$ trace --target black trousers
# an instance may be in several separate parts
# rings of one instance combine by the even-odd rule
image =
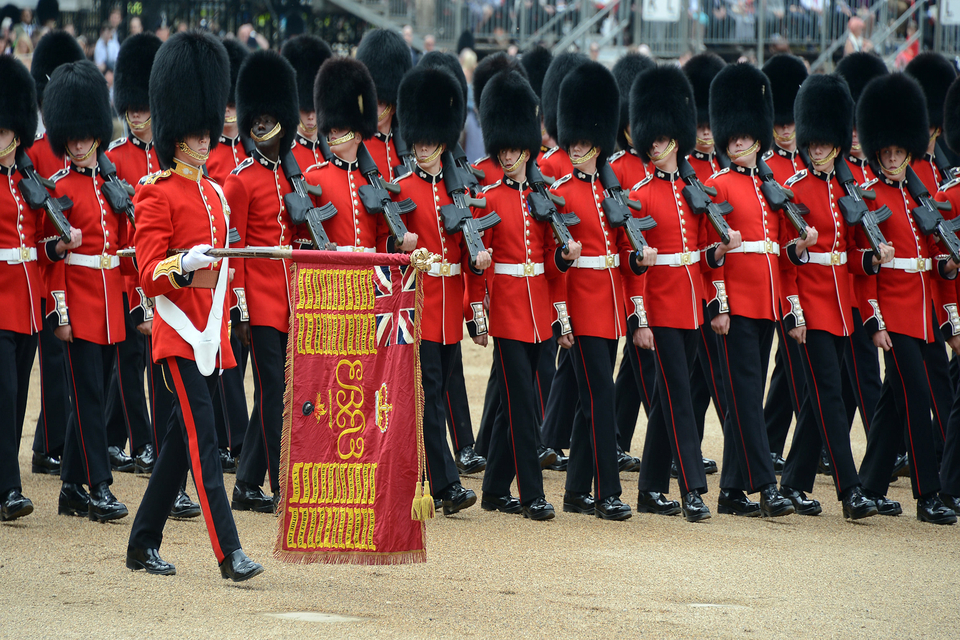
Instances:
[[[194,361],[181,358],[169,358],[163,363],[164,375],[175,391],[174,413],[162,445],[157,461],[133,523],[129,540],[129,545],[140,548],[160,548],[164,526],[181,487],[181,482],[188,470],[192,471],[203,516],[218,563],[241,546],[224,485],[213,416],[213,397],[220,371],[206,377],[200,374]]]
[[[41,307],[44,319],[39,336],[40,395],[41,406],[34,437],[33,451],[40,454],[58,456],[62,454],[67,423],[71,409],[66,380],[66,357],[64,343],[55,336],[45,314],[46,301],[45,296],[41,301]]]
[[[445,413],[451,441],[455,451],[475,444],[469,405],[464,376],[461,344],[457,343],[451,371],[445,395]]]
[[[623,451],[630,451],[640,409],[642,405],[649,420],[653,397],[656,387],[655,381],[656,371],[655,359],[651,351],[635,347],[629,334],[625,341],[623,354],[615,382],[615,410],[618,444]]]
[[[781,479],[782,484],[803,491],[813,491],[821,449],[825,449],[832,466],[838,500],[846,490],[861,485],[851,449],[850,436],[842,395],[842,381],[846,376],[843,366],[843,358],[849,338],[822,331],[807,329],[806,344],[800,345],[808,393],[804,397],[791,448]]]
[[[500,399],[497,370],[498,366],[496,352],[492,364],[486,387],[480,425],[476,438],[475,449],[479,455],[488,456],[489,450],[490,436],[500,403]]]
[[[427,476],[434,496],[459,480],[459,474],[447,443],[444,408],[447,384],[453,367],[457,344],[447,345],[424,340],[420,344],[421,373],[424,398],[423,433],[427,466]]]
[[[721,426],[725,417],[726,399],[724,395],[720,366],[720,354],[716,336],[708,321],[699,328],[700,338],[697,354],[697,363],[690,371],[691,378],[690,383],[692,401],[697,430],[701,443],[704,434],[706,413],[712,400]],[[704,318],[709,318],[705,309]]]
[[[162,363],[154,363],[152,355],[152,339],[147,339],[145,346],[145,356],[149,365],[146,370],[151,419],[151,438],[156,454],[159,452],[166,435],[173,411],[174,396],[164,378]]]
[[[136,317],[129,312],[128,298],[126,293],[123,293],[126,338],[117,344],[117,354],[107,389],[107,424],[108,444],[124,449],[129,437],[131,455],[146,445],[152,442],[151,426],[147,406],[147,399],[144,392],[146,337],[137,330]]]
[[[622,490],[619,475],[616,426],[615,420],[613,371],[617,353],[617,340],[590,336],[576,336],[572,350],[574,368],[579,394],[579,401],[574,419],[570,445],[570,457],[567,471],[566,490],[578,494],[590,493],[592,487],[597,501],[612,496],[619,496]]]
[[[949,416],[954,397],[954,392],[949,371],[949,364],[944,337],[938,325],[935,321],[933,331],[935,340],[930,347],[925,350],[924,361],[924,366],[930,390],[932,417],[932,423],[937,457],[938,461],[942,456],[948,425]]]
[[[905,444],[910,457],[911,483],[915,499],[940,490],[933,430],[930,417],[930,390],[924,366],[927,350],[940,348],[936,342],[930,343],[898,333],[888,332],[894,348],[884,353],[885,374],[874,422],[868,435],[866,452],[860,468],[860,474],[864,488],[884,496],[889,486],[891,475],[901,444]]]
[[[845,345],[844,364],[847,374],[850,401],[845,399],[848,424],[848,428],[852,428],[854,412],[859,409],[862,423],[866,433],[869,434],[881,392],[881,381],[878,349],[867,334],[858,308],[852,308],[854,331]]]
[[[804,372],[799,344],[787,334],[782,321],[777,321],[776,327],[779,343],[775,359],[775,365],[764,406],[764,417],[768,438],[772,452],[782,455],[792,419],[799,414],[805,392]]]
[[[536,400],[535,383],[541,348],[541,343],[527,343],[514,340],[494,338],[494,361],[498,367],[499,374],[497,378],[501,400],[490,436],[487,465],[483,481],[483,491],[490,495],[501,496],[509,494],[513,478],[517,479],[518,496],[522,504],[531,504],[535,499],[544,497],[542,475],[539,463],[536,434],[539,426],[536,414]]]
[[[678,483],[681,496],[695,490],[706,494],[707,485],[693,407],[690,387],[691,371],[697,367],[697,355],[701,340],[699,329],[687,330],[652,326],[656,349],[653,353],[656,366],[656,388],[647,426],[639,477],[639,491],[669,492],[671,460],[678,460]]]
[[[214,401],[214,406],[218,440],[222,447],[229,447],[234,456],[239,456],[242,451],[243,440],[250,418],[248,411],[244,384],[250,347],[242,345],[234,330],[231,337],[231,347],[238,366],[224,370],[218,381],[217,397]],[[238,327],[240,320],[239,309],[231,310],[232,327]]]
[[[565,449],[569,449],[571,445],[571,437],[578,401],[578,389],[576,375],[574,368],[572,349],[558,348],[556,371],[547,400],[541,431],[542,442],[546,446],[559,451]]]
[[[283,402],[288,334],[267,326],[250,326],[250,349],[253,368],[254,392],[254,403],[252,415],[244,439],[244,453],[237,470],[237,481],[253,486],[261,486],[267,473],[273,493],[280,491],[279,476],[280,444],[282,430]]]
[[[116,345],[102,345],[76,338],[66,344],[68,381],[73,408],[67,427],[61,469],[61,479],[65,482],[94,486],[102,482],[112,482],[112,474],[107,451],[106,412],[106,390],[117,349]]]
[[[22,490],[18,459],[19,447],[26,407],[30,376],[37,348],[38,339],[36,334],[23,334],[0,329],[0,498],[12,489]]]
[[[960,394],[955,394],[954,401],[949,417],[942,459],[940,465],[941,492],[951,496],[960,496]],[[958,357],[955,353],[950,362],[952,370],[958,362]]]
[[[723,381],[728,407],[724,422],[724,445],[720,483],[721,489],[740,489],[748,493],[759,491],[762,487],[776,482],[763,415],[763,393],[765,369],[763,358],[763,344],[774,332],[774,322],[731,315],[729,333],[719,341],[721,353]]]

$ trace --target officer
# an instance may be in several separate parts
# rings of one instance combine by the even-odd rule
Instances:
[[[287,59],[295,70],[300,117],[297,126],[297,134],[294,138],[293,153],[301,170],[305,172],[309,168],[326,160],[323,153],[321,143],[318,137],[317,116],[313,101],[313,96],[315,80],[320,66],[334,54],[328,44],[318,37],[306,33],[287,40],[281,50],[281,55]]]
[[[137,225],[136,240],[141,287],[158,302],[152,332],[155,360],[163,363],[163,373],[175,395],[175,413],[132,527],[126,555],[127,568],[171,576],[177,569],[158,555],[164,526],[179,491],[181,480],[188,469],[192,471],[210,540],[223,578],[241,581],[258,575],[264,568],[243,554],[224,488],[212,406],[219,370],[236,365],[229,344],[225,294],[231,265],[206,255],[206,249],[227,247],[229,206],[216,183],[202,175],[210,145],[216,145],[221,132],[229,82],[229,62],[222,44],[210,34],[184,33],[174,35],[159,49],[150,78],[150,104],[157,155],[166,170],[144,178],[136,194]],[[167,253],[189,247],[188,253]]]

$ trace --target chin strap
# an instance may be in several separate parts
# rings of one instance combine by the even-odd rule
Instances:
[[[773,134],[774,138],[777,142],[784,143],[790,142],[796,139],[796,132],[795,130],[790,134],[786,136],[780,136],[774,129]]]
[[[517,161],[512,165],[508,167],[500,159],[498,154],[498,161],[503,169],[505,173],[509,174],[514,172],[524,163],[528,160],[529,156],[529,152],[525,149],[520,155]]]
[[[270,140],[278,135],[282,130],[281,124],[278,121],[275,126],[269,132],[262,136],[257,136],[251,128],[250,137],[256,142],[261,143]]]
[[[839,149],[835,146],[830,153],[830,154],[819,161],[815,159],[811,158],[812,163],[817,167],[823,166],[834,160],[839,154]]]
[[[332,148],[350,141],[354,139],[357,134],[353,131],[349,131],[348,133],[340,137],[333,140],[328,140],[328,146]]]
[[[579,158],[575,158],[567,152],[569,156],[573,165],[579,165],[589,161],[595,157],[598,154],[599,150],[595,145],[583,156]]]
[[[125,119],[128,125],[132,131],[141,131],[149,127],[152,121],[152,117],[148,117],[144,122],[140,124],[136,124],[131,121],[128,115],[125,114]]]
[[[0,158],[5,157],[11,153],[16,149],[19,144],[19,140],[15,135],[14,137],[9,145],[0,151]]]
[[[445,145],[441,143],[437,148],[429,157],[425,158],[418,158],[418,162],[421,164],[428,164],[434,161],[438,157],[442,154],[445,149]]]
[[[202,165],[207,161],[209,154],[201,154],[193,149],[182,140],[177,143],[179,150]]]
[[[81,156],[77,156],[70,151],[69,146],[67,149],[67,153],[71,159],[75,162],[80,162],[84,161],[88,159],[94,154],[95,154],[99,146],[99,140],[96,140],[89,150]]]
[[[651,160],[654,162],[658,162],[662,160],[668,156],[672,152],[677,148],[677,144],[675,139],[671,139],[670,142],[664,150],[664,151],[659,154],[651,156]]]
[[[728,154],[731,160],[735,160],[749,155],[758,151],[760,147],[759,141],[756,141],[752,146],[740,152]]]

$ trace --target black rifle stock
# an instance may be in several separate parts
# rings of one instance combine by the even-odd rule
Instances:
[[[809,209],[805,205],[792,203],[793,193],[778,183],[768,165],[762,159],[758,159],[757,164],[758,174],[762,181],[761,190],[770,208],[775,211],[781,211],[796,229],[801,239],[805,240],[807,236],[806,229],[807,225],[803,217],[809,213]]]
[[[934,155],[934,163],[937,168],[941,178],[941,182],[948,182],[952,180],[956,177],[956,169],[950,165],[950,164],[945,153],[938,142],[935,144]]]
[[[927,235],[935,235],[947,251],[954,262],[960,263],[960,240],[957,236],[957,232],[960,228],[960,217],[949,221],[945,220],[940,212],[952,210],[949,202],[939,202],[933,199],[926,187],[910,165],[906,169],[906,185],[909,192],[919,206],[914,208],[911,212],[921,232]]]
[[[717,196],[716,189],[706,187],[698,178],[695,171],[688,161],[684,158],[679,163],[678,167],[680,176],[686,184],[682,191],[682,195],[693,212],[698,215],[706,214],[709,221],[719,235],[723,244],[729,244],[729,238],[730,228],[724,217],[734,210],[731,205],[725,201],[719,204],[712,201],[711,196]]]
[[[18,189],[29,207],[36,210],[44,210],[48,218],[63,242],[68,244],[71,240],[71,227],[63,212],[74,205],[67,197],[53,198],[45,185],[45,181],[37,172],[31,160],[21,146],[16,153],[16,163],[22,178],[18,185]]]
[[[470,195],[475,197],[481,192],[481,187],[478,181],[485,179],[485,175],[483,171],[472,166],[468,161],[465,153],[458,142],[452,151],[452,155],[457,167],[460,169],[463,179],[469,190]]]
[[[373,159],[365,145],[361,143],[357,157],[359,170],[365,177],[368,183],[359,187],[358,191],[361,201],[369,214],[374,215],[383,215],[390,230],[398,245],[403,242],[407,229],[400,215],[407,214],[417,209],[415,203],[408,198],[398,203],[393,201],[390,194],[399,194],[401,189],[398,185],[384,181]]]
[[[306,223],[315,247],[320,250],[327,250],[331,243],[323,227],[322,222],[331,218],[338,212],[332,203],[328,203],[320,207],[315,207],[309,195],[319,197],[322,193],[322,189],[318,186],[309,185],[305,180],[291,149],[287,149],[282,156],[281,166],[284,173],[294,190],[283,196],[284,202],[292,222],[297,225]]]
[[[641,211],[641,204],[624,197],[622,187],[606,159],[598,169],[599,179],[607,194],[602,203],[602,207],[609,223],[614,228],[623,227],[633,250],[638,253],[638,257],[642,259],[643,248],[648,246],[642,231],[650,230],[658,225],[650,215],[639,218],[632,215],[630,209]]]
[[[395,131],[392,137],[397,154],[401,161],[399,165],[395,166],[394,169],[398,177],[415,171],[416,167],[416,163],[412,153],[409,150],[402,136],[399,131]],[[393,124],[396,128],[396,119]]]
[[[134,189],[127,183],[118,178],[115,166],[101,148],[97,154],[98,167],[104,182],[101,190],[112,210],[119,215],[126,215],[131,225],[135,227],[135,211],[131,198],[134,194]]]
[[[567,251],[568,243],[573,240],[568,227],[579,224],[580,220],[575,213],[560,213],[556,207],[565,205],[563,199],[549,192],[544,178],[534,158],[530,158],[527,165],[527,180],[532,190],[527,197],[527,203],[531,216],[538,221],[549,223],[557,240],[563,251]]]
[[[885,205],[874,211],[869,210],[864,199],[876,198],[875,193],[862,190],[857,183],[845,159],[838,157],[835,162],[835,170],[837,179],[843,188],[847,195],[838,199],[838,205],[848,225],[860,224],[864,231],[876,256],[881,256],[880,245],[887,243],[879,227],[879,223],[886,221],[892,214],[891,210]]]
[[[468,185],[450,151],[445,151],[442,155],[443,179],[447,192],[453,200],[453,204],[441,206],[441,213],[446,231],[451,234],[460,232],[463,236],[470,254],[471,263],[475,265],[479,253],[485,251],[480,232],[498,224],[501,220],[497,212],[492,212],[480,218],[473,218],[470,207],[486,208],[486,200],[471,198]]]

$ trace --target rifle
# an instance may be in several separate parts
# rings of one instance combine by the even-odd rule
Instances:
[[[534,158],[530,158],[527,167],[527,179],[532,191],[527,195],[527,203],[531,216],[536,220],[549,223],[557,240],[563,251],[567,251],[568,243],[573,239],[567,227],[579,224],[580,220],[575,213],[561,213],[557,210],[557,206],[565,206],[564,199],[551,193],[547,189],[547,185]]]
[[[475,264],[479,253],[486,250],[479,233],[500,223],[501,219],[495,211],[477,219],[473,218],[470,206],[486,208],[486,200],[471,197],[468,185],[455,161],[452,153],[448,150],[441,155],[444,184],[454,203],[441,206],[441,213],[446,231],[451,234],[461,232],[470,254],[471,263]]]
[[[864,199],[875,199],[875,192],[862,190],[856,181],[845,159],[838,156],[835,162],[835,170],[837,179],[848,195],[838,198],[838,205],[848,225],[860,224],[864,231],[876,256],[881,256],[880,245],[887,243],[878,225],[886,220],[892,215],[892,211],[885,205],[874,211],[869,210]]]
[[[334,154],[331,150],[325,137],[320,135],[317,140],[317,144],[320,149],[321,155],[324,159],[324,161],[328,161],[332,160]]]
[[[15,158],[17,166],[22,178],[18,186],[20,192],[29,207],[36,210],[44,210],[59,236],[64,243],[69,243],[71,239],[71,227],[63,212],[74,205],[66,195],[58,199],[52,197],[47,188],[53,188],[54,184],[48,180],[44,180],[36,171],[32,162],[22,147],[18,147]]]
[[[486,179],[483,171],[472,166],[468,161],[465,153],[458,142],[452,151],[453,158],[457,166],[460,170],[471,195],[475,197],[480,193],[481,189],[478,180]]]
[[[772,171],[763,159],[757,159],[758,174],[762,181],[761,190],[770,208],[775,211],[781,211],[797,230],[801,239],[806,239],[807,235],[806,230],[807,226],[803,217],[809,213],[809,209],[804,205],[791,202],[794,196],[793,192],[779,184],[775,179]]]
[[[376,165],[365,144],[361,143],[358,149],[357,158],[359,170],[365,177],[368,183],[359,187],[358,191],[361,201],[369,214],[373,215],[382,214],[398,245],[403,242],[407,229],[401,218],[401,214],[408,214],[416,209],[416,204],[408,198],[398,203],[392,201],[390,194],[399,194],[401,190],[400,186],[383,180]]]
[[[286,150],[282,157],[281,164],[284,174],[295,190],[283,196],[284,202],[292,222],[297,225],[306,223],[315,248],[322,250],[327,250],[331,243],[323,227],[322,222],[331,218],[338,212],[332,203],[328,203],[320,207],[315,207],[309,195],[318,197],[322,195],[322,188],[308,184],[304,178],[291,149]]]
[[[416,163],[412,153],[409,150],[399,130],[392,136],[397,154],[402,163],[394,167],[398,177],[415,171],[416,167]],[[394,124],[398,122],[395,119]]]
[[[933,199],[926,187],[909,165],[906,169],[906,186],[911,195],[920,206],[914,208],[911,212],[921,232],[927,235],[935,235],[947,250],[954,262],[960,263],[960,240],[957,236],[957,232],[960,228],[960,218],[948,221],[943,218],[940,212],[952,210],[949,202],[939,202]]]
[[[642,232],[653,228],[658,225],[653,218],[649,216],[638,218],[632,215],[628,208],[639,212],[641,208],[640,203],[624,197],[622,188],[607,160],[599,168],[599,179],[607,194],[602,203],[602,207],[609,223],[614,228],[623,227],[633,250],[642,258],[643,247],[648,246]]]
[[[699,179],[687,159],[683,157],[678,164],[679,174],[686,184],[682,191],[682,195],[693,212],[698,215],[706,214],[710,222],[720,237],[723,244],[729,243],[730,228],[724,217],[734,210],[731,205],[725,201],[719,204],[713,202],[710,196],[717,196],[717,189],[705,186]]]
[[[100,149],[97,154],[97,160],[100,174],[104,181],[101,190],[111,208],[118,215],[126,215],[131,225],[135,228],[135,211],[131,198],[135,192],[133,187],[118,178],[115,165],[109,159],[105,153]]]
[[[952,180],[956,177],[956,169],[951,166],[938,141],[935,145],[934,156],[934,162],[941,177],[941,182],[948,182]]]

